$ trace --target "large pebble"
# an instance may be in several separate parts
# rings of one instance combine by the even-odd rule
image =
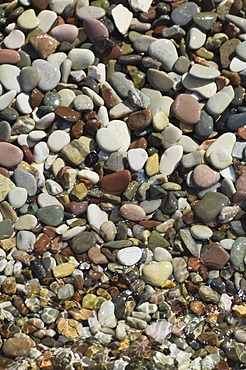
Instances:
[[[72,239],[71,244],[71,249],[72,249],[74,253],[81,254],[87,251],[96,244],[96,239],[93,233],[87,231],[83,231],[77,235]]]
[[[194,183],[197,187],[201,189],[205,189],[210,187],[216,184],[220,179],[220,174],[217,172],[213,170],[208,166],[204,164],[199,164],[194,170],[192,174],[192,176]]]
[[[146,216],[144,209],[137,205],[133,204],[126,204],[120,207],[120,213],[125,219],[133,221],[138,221],[136,222],[143,220]]]
[[[195,215],[204,222],[209,222],[215,219],[218,214],[219,214],[223,207],[227,205],[229,201],[228,197],[221,193],[207,192],[201,200],[195,205],[194,210]]]
[[[167,280],[171,274],[173,269],[172,270],[172,266],[171,262],[167,261],[160,261],[162,262],[157,262],[147,263],[143,265],[142,272],[142,277],[144,281],[148,284],[158,287],[162,286]]]
[[[57,205],[48,205],[50,206],[43,207],[39,209],[38,210],[36,214],[40,221],[46,225],[53,226],[58,226],[62,221],[64,216],[64,212],[61,206]]]
[[[59,82],[60,80],[61,74],[59,69],[54,65],[44,60],[40,59],[36,59],[32,64],[32,66],[36,68],[39,72],[40,75],[40,79],[38,84],[38,88],[43,91],[49,91],[55,88]]]
[[[14,170],[13,177],[15,183],[17,187],[21,187],[26,189],[29,196],[32,196],[36,194],[37,188],[37,181],[34,176],[30,173],[20,168],[18,168]]]
[[[114,195],[120,195],[124,192],[131,180],[131,174],[128,170],[125,170],[114,173],[105,176],[100,180],[99,184],[99,188],[105,193],[111,194]]]
[[[17,245],[17,249],[23,251],[28,252],[32,252],[34,248],[34,246],[36,239],[35,235],[32,232],[24,230],[20,230],[22,231],[18,231],[16,241]]]
[[[203,253],[202,253],[200,257],[203,263],[208,267],[215,270],[224,268],[230,258],[230,256],[227,251],[223,248],[217,243],[216,242],[213,246]]]
[[[91,50],[75,48],[68,53],[68,57],[72,62],[72,67],[74,70],[78,70],[87,68],[93,64],[95,58],[94,54]]]
[[[236,271],[242,272],[245,270],[245,266],[244,262],[246,254],[246,238],[244,237],[238,237],[232,245],[230,253],[230,261],[233,267]]]
[[[117,135],[112,131],[108,128],[102,128],[97,131],[96,138],[97,142],[101,149],[107,152],[114,152],[121,148],[121,142]]]
[[[229,105],[233,99],[234,97],[234,91],[231,85],[225,87],[214,95],[207,101],[206,108],[207,112],[212,115],[218,115],[222,113]]]
[[[172,112],[172,113],[176,118],[185,123],[188,125],[194,125],[199,121],[201,112],[200,106],[196,98],[195,99],[192,95],[186,94],[179,94],[174,101],[171,108]]]
[[[23,158],[23,153],[20,148],[12,144],[4,142],[0,142],[0,165],[4,167],[9,168],[13,167],[20,163]]]
[[[139,262],[142,256],[142,250],[138,247],[134,247],[134,246],[132,247],[127,247],[118,251],[117,254],[117,258],[120,263],[125,266],[132,266]]]
[[[160,162],[160,172],[163,174],[168,175],[172,174],[174,170],[178,165],[182,157],[183,151],[183,147],[180,145],[174,145],[166,150],[161,157]]]
[[[160,39],[151,43],[148,50],[148,54],[152,57],[158,60],[162,63],[163,67],[167,72],[171,71],[174,64],[177,61],[178,57],[177,51],[174,45],[170,40],[166,39]]]
[[[95,204],[90,204],[87,209],[87,216],[89,224],[91,228],[97,230],[95,231],[99,231],[102,224],[106,221],[108,221],[108,217],[106,212],[102,211],[100,207]]]
[[[128,30],[130,26],[133,17],[133,13],[131,12],[125,7],[121,4],[120,4],[113,8],[112,12],[112,16],[115,24],[119,32],[124,35]]]
[[[103,327],[111,328],[115,328],[117,324],[117,323],[114,311],[115,311],[115,307],[112,301],[106,301],[101,304],[101,305],[98,312],[98,318],[99,324]]]

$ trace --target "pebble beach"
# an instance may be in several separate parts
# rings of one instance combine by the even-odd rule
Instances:
[[[0,4],[0,370],[242,370],[246,368],[246,99],[246,0],[17,0],[10,1],[2,0]]]

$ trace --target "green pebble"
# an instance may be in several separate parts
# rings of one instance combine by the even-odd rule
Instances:
[[[157,247],[168,248],[170,245],[170,243],[155,230],[153,231],[152,231],[149,237],[148,244],[149,249],[153,250],[154,249]]]
[[[82,308],[87,309],[93,310],[97,308],[98,302],[98,297],[96,295],[92,294],[87,294],[87,295],[83,297],[82,304]]]

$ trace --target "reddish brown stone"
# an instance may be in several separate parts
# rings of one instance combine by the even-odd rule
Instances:
[[[143,221],[145,220],[141,221],[140,220],[139,224],[144,227],[147,228],[155,228],[162,223],[162,222],[154,220],[149,220]]]
[[[51,226],[45,226],[43,227],[43,231],[49,238],[50,239],[54,239],[56,236],[56,231],[55,233],[56,228]]]
[[[206,266],[202,265],[201,265],[198,271],[199,271],[199,273],[204,281],[207,281],[208,279],[208,275],[209,277],[208,272],[208,268]]]
[[[84,129],[87,134],[92,136],[94,137],[99,129],[101,125],[101,120],[100,120],[96,118],[94,119],[88,120],[85,124]]]
[[[50,249],[50,238],[45,234],[42,235],[37,239],[34,245],[34,250],[36,255],[41,255]]]
[[[76,215],[79,215],[83,213],[87,210],[88,204],[88,202],[86,201],[80,202],[72,201],[66,207],[69,212]]]
[[[24,300],[19,296],[15,296],[12,301],[13,305],[17,308],[22,315],[25,316],[27,315],[29,311],[25,305]]]
[[[47,34],[42,34],[31,37],[29,41],[32,46],[35,50],[40,58],[45,59],[50,55],[54,53],[59,44],[59,42],[54,38]]]
[[[197,99],[191,95],[187,94],[179,94],[175,99],[171,107],[172,113],[177,119],[183,122],[188,125],[195,125],[198,121],[200,117],[201,111],[201,109],[199,103]]]
[[[23,151],[24,155],[24,159],[27,163],[31,164],[31,163],[35,162],[34,156],[32,152],[28,146],[26,145],[22,145],[21,148]]]
[[[77,139],[81,137],[83,133],[85,124],[82,120],[78,120],[72,127],[70,132],[72,139]]]
[[[132,130],[139,130],[143,129],[147,127],[151,124],[152,116],[150,109],[143,109],[145,110],[140,110],[132,113],[130,114],[127,123],[128,127]]]
[[[108,263],[108,260],[104,254],[96,247],[91,247],[88,251],[88,256],[91,261],[97,265],[104,264]]]
[[[190,304],[190,310],[195,314],[198,316],[199,316],[203,315],[205,311],[205,307],[203,303],[200,301],[192,301]]]
[[[213,246],[203,253],[202,253],[200,259],[201,257],[202,262],[208,267],[212,269],[222,269],[226,264],[229,261],[230,257],[226,250],[224,248],[223,249],[219,243],[215,243]]]
[[[128,170],[124,170],[116,173],[114,173],[104,176],[100,182],[99,183],[99,188],[105,193],[111,194],[114,195],[121,195],[127,187],[129,184],[131,180],[131,174]]]
[[[80,118],[80,113],[68,107],[62,106],[58,106],[55,111],[56,115],[57,115],[62,118],[70,122],[77,122]]]
[[[20,60],[20,56],[18,52],[14,50],[10,49],[0,49],[0,64],[17,64]]]
[[[242,192],[246,192],[246,166],[244,166],[242,172],[241,176],[237,179],[235,185],[237,190]]]
[[[10,178],[10,173],[9,172],[6,168],[2,167],[0,167],[0,174],[6,177]]]
[[[112,59],[117,60],[118,60],[119,57],[123,55],[122,54],[123,52],[121,47],[117,44],[116,43],[110,51],[105,51],[101,57],[101,61],[104,63],[108,63],[107,62]]]
[[[50,0],[31,0],[31,4],[35,7],[40,10],[45,10],[48,6],[50,2]]]
[[[198,258],[194,257],[190,257],[188,260],[188,262],[187,267],[189,271],[198,271],[199,267],[200,269],[201,264],[200,260]]]
[[[141,12],[140,15],[140,19],[141,19],[146,22],[150,22],[154,20],[156,17],[157,12],[156,11],[156,7],[150,7],[148,11],[146,12]]]
[[[30,104],[32,108],[33,109],[40,106],[44,97],[44,95],[41,91],[36,88],[32,91],[30,98]]]
[[[245,126],[240,128],[239,128],[237,132],[238,136],[245,140],[246,140],[246,127]]]
[[[76,275],[74,278],[74,284],[76,288],[81,290],[82,288],[83,290],[84,282],[84,278],[80,275]]]
[[[142,137],[132,142],[131,143],[129,148],[132,149],[138,148],[142,148],[146,150],[148,145],[148,143],[146,139],[147,138]]]
[[[103,23],[96,19],[90,18],[86,18],[88,19],[84,19],[83,23],[86,34],[90,42],[94,43],[97,39],[103,38],[107,38],[109,37],[109,33],[107,28],[106,27]]]

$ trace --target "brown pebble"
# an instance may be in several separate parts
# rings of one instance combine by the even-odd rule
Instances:
[[[130,114],[127,123],[128,125],[131,130],[139,130],[143,129],[147,127],[151,124],[152,117],[150,109],[143,109],[145,110],[140,110],[132,113]]]
[[[11,294],[15,294],[17,289],[17,285],[16,281],[14,277],[7,277],[2,284],[2,289],[3,293],[13,295]]]
[[[131,174],[128,170],[125,170],[114,173],[104,176],[99,183],[99,188],[105,193],[111,194],[114,195],[121,195],[127,187],[129,184],[131,180]]]
[[[183,122],[188,125],[195,125],[198,121],[200,119],[201,109],[199,103],[197,99],[191,95],[187,94],[179,94],[175,99],[171,107],[172,114],[179,120]]]
[[[2,167],[0,167],[0,174],[8,178],[10,178],[10,174],[8,170],[6,168]]]
[[[87,201],[79,202],[73,201],[69,203],[66,208],[67,208],[67,210],[73,214],[78,215],[82,214],[83,213],[87,210],[88,204],[88,202]]]
[[[36,35],[30,38],[29,42],[35,50],[40,58],[45,59],[50,55],[54,53],[59,44],[59,42],[54,38],[47,34],[39,34],[41,35]]]
[[[22,161],[23,157],[23,153],[21,149],[14,145],[6,142],[0,142],[0,166],[7,167],[5,168],[10,168],[15,166],[19,164]]]
[[[193,171],[192,176],[194,183],[197,187],[201,189],[205,189],[210,187],[216,184],[220,179],[220,174],[216,171],[212,169],[208,166],[204,164],[199,164],[201,165],[196,166],[194,170]]]
[[[131,142],[129,149],[134,149],[138,148],[147,149],[148,143],[146,139],[147,138],[142,137],[138,139]]]
[[[195,301],[195,300],[190,303],[190,310],[195,314],[198,316],[200,316],[204,314],[205,310],[205,305],[200,301]]]
[[[200,269],[201,264],[200,260],[198,258],[194,257],[190,257],[188,260],[187,267],[189,271],[198,271],[199,267]]]
[[[43,231],[49,238],[50,239],[54,239],[56,236],[56,231],[55,233],[56,228],[51,226],[45,226],[43,227]]]
[[[240,127],[237,132],[238,136],[245,140],[246,140],[246,127],[244,126],[245,127]]]
[[[20,56],[18,52],[14,50],[10,49],[0,49],[0,64],[17,64],[20,60]]]
[[[44,97],[44,95],[41,91],[36,88],[32,91],[30,98],[30,104],[32,108],[33,109],[40,106],[42,101]]]
[[[215,243],[213,246],[203,253],[202,253],[200,259],[201,257],[202,262],[208,267],[214,269],[222,269],[226,264],[229,261],[230,257],[226,250],[218,243]]]
[[[242,192],[246,192],[246,166],[244,166],[243,169],[241,176],[239,176],[239,177],[236,181],[235,186],[237,190]]]
[[[114,60],[118,60],[119,57],[122,56],[123,52],[121,47],[117,44],[115,44],[111,50],[105,51],[101,57],[101,61],[106,64],[109,60],[113,59]]]
[[[144,227],[148,229],[155,228],[163,222],[152,220],[142,220],[144,221],[140,221],[139,224],[139,225]]]
[[[31,4],[35,7],[40,10],[45,10],[48,6],[50,2],[50,0],[31,0]]]
[[[94,43],[97,39],[103,38],[107,38],[109,37],[109,33],[107,28],[106,27],[103,23],[96,19],[90,18],[86,18],[88,19],[84,19],[83,23],[84,29],[88,38],[90,42]]]
[[[55,111],[56,115],[57,115],[62,118],[70,122],[77,122],[80,118],[80,113],[68,107],[62,106],[58,106]]]
[[[32,152],[28,146],[26,145],[22,145],[21,148],[23,151],[24,155],[24,159],[27,163],[31,164],[31,163],[35,162],[34,156]]]
[[[34,250],[36,255],[41,255],[50,249],[50,238],[45,234],[42,235],[37,239],[34,245]]]
[[[81,137],[82,136],[85,124],[82,120],[78,120],[72,127],[70,132],[71,134],[72,139],[77,139]]]
[[[27,315],[29,311],[25,305],[24,300],[19,296],[15,296],[12,301],[13,305],[17,308],[22,315],[25,316]]]

